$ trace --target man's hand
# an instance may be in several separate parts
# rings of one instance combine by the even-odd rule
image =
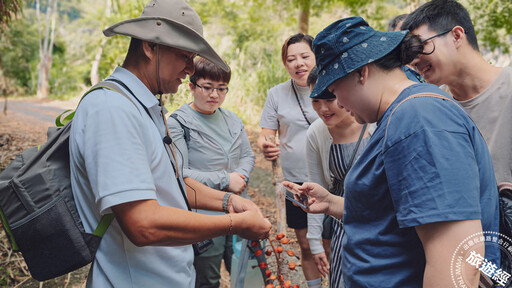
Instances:
[[[321,252],[323,253],[313,254],[313,258],[317,267],[318,270],[323,277],[325,277],[329,272],[330,267],[329,264],[329,260],[328,260],[326,255],[325,252]]]
[[[259,211],[249,210],[244,212],[236,214],[230,214],[232,218],[233,224],[233,233],[238,235],[243,238],[251,240],[259,240],[263,239],[268,238],[271,227],[271,224],[269,220],[263,217]]]
[[[237,172],[233,172],[229,174],[230,180],[229,187],[228,185],[227,191],[230,192],[234,193],[238,195],[242,193],[245,189],[247,185],[247,184],[245,180],[245,176]]]

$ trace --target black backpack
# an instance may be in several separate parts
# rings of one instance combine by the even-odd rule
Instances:
[[[48,132],[48,139],[45,144],[27,149],[14,159],[6,169],[0,173],[0,217],[4,228],[14,251],[21,252],[33,278],[42,281],[66,274],[92,262],[103,235],[114,218],[113,214],[105,214],[93,234],[86,233],[76,207],[71,187],[70,176],[69,149],[69,138],[74,111],[61,121],[60,115],[55,123],[59,126],[68,123],[62,127],[49,127]],[[108,89],[118,92],[134,103],[118,86],[108,81],[103,81],[91,88],[82,98],[96,89]]]

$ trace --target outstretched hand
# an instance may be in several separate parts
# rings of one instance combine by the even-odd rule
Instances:
[[[300,195],[304,195],[308,197],[308,209],[301,208],[306,212],[315,214],[322,213],[326,214],[329,210],[330,200],[331,193],[320,185],[315,183],[306,182],[301,186],[292,182],[284,181],[283,182],[284,187],[294,194],[296,199],[299,200],[301,199]]]

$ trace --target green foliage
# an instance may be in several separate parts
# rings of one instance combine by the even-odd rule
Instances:
[[[230,85],[230,91],[223,106],[235,112],[247,123],[255,124],[258,120],[260,112],[266,98],[267,90],[277,84],[284,81],[289,77],[282,64],[280,54],[281,45],[288,36],[294,32],[295,20],[291,20],[297,9],[287,9],[290,7],[275,5],[274,1],[266,0],[240,1],[197,0],[190,3],[200,16],[205,27],[205,36],[220,53],[232,69],[232,79]],[[180,90],[171,103],[171,109],[192,100],[187,96],[188,92]]]
[[[244,1],[222,0],[189,0],[190,4],[198,13],[203,21],[205,37],[233,69],[229,92],[224,107],[234,111],[247,123],[256,124],[269,88],[290,78],[281,62],[281,45],[288,36],[297,32],[299,7],[302,2],[310,1],[309,34],[314,36],[329,24],[340,18],[358,15],[363,17],[375,28],[386,31],[389,19],[403,13],[408,13],[411,6],[420,4],[426,1],[396,0],[365,0],[248,0]],[[51,97],[66,98],[79,95],[90,86],[90,73],[93,60],[102,48],[99,70],[100,79],[108,76],[116,66],[121,65],[129,45],[129,37],[116,36],[105,39],[101,30],[119,21],[139,16],[147,0],[59,0],[60,19],[54,48],[53,63],[50,77]],[[23,18],[12,22],[12,27],[0,39],[0,58],[4,67],[4,75],[13,80],[29,94],[34,93],[37,79],[38,47],[37,38],[37,27],[34,21],[33,4],[26,4]],[[510,45],[512,1],[460,0],[468,9],[474,21],[481,46],[508,52]],[[171,99],[168,106],[171,111],[192,99],[185,83]]]
[[[38,61],[38,53],[37,30],[36,26],[25,18],[21,18],[11,22],[10,27],[4,34],[0,35],[0,58],[3,68],[4,76],[11,79],[26,93],[33,93],[37,85],[37,75],[35,75]]]
[[[468,10],[473,21],[480,45],[491,50],[491,51],[498,50],[504,53],[510,53],[512,26],[512,1],[492,0],[493,1],[483,0],[466,0],[461,2]]]
[[[9,24],[13,17],[22,11],[22,1],[20,0],[0,0],[0,32],[4,32],[3,31]]]

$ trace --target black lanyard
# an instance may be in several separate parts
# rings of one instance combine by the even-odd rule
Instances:
[[[139,103],[144,109],[157,128],[158,130],[158,127],[151,116],[151,115],[147,107],[140,101],[126,84],[119,80],[111,78],[105,80],[107,81],[111,81],[116,83],[120,85],[121,86],[133,96],[135,100],[139,102]],[[187,207],[189,211],[192,211],[182,184],[180,180],[182,178],[180,177],[176,177],[176,179],[180,188],[180,191],[186,203]],[[176,170],[175,163],[172,161],[170,152],[169,151],[170,147],[167,145],[173,145],[171,144],[167,144],[167,139],[168,135],[163,139],[163,143],[167,153],[175,174],[176,174]],[[166,116],[162,114],[162,118]]]
[[[291,85],[297,100],[299,106],[301,111],[304,118],[308,124],[309,125],[311,125],[311,123],[308,119],[304,110],[299,99],[298,94],[296,90],[294,81],[292,78],[291,83]]]

